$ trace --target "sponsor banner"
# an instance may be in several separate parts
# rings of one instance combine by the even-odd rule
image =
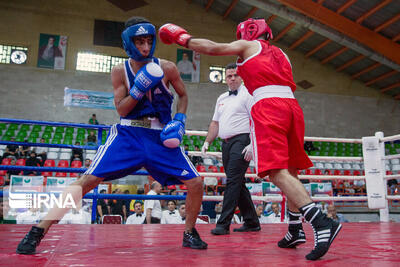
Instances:
[[[64,106],[79,107],[87,108],[110,109],[115,109],[114,102],[114,96],[112,92],[102,92],[85,90],[73,89],[67,87],[63,90],[65,91],[64,98]]]

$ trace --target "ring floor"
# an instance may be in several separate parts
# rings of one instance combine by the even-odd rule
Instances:
[[[277,247],[276,243],[285,233],[287,229],[287,224],[268,224],[262,225],[262,231],[255,233],[240,233],[232,232],[232,226],[230,235],[220,236],[212,236],[209,231],[216,225],[199,225],[197,228],[203,240],[208,243],[208,250],[194,250],[181,247],[183,225],[57,225],[53,226],[41,243],[35,255],[19,255],[15,253],[16,246],[30,228],[30,225],[0,225],[0,266],[113,266],[117,267],[128,266],[275,266],[380,266],[400,266],[400,223],[346,223],[331,247],[330,251],[321,259],[317,261],[308,261],[303,257],[313,248],[313,232],[309,226],[304,226],[308,242],[295,249],[282,249]]]

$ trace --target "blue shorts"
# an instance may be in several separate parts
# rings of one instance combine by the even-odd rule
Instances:
[[[161,143],[160,136],[161,130],[151,129],[139,127],[116,125],[111,126],[110,132],[105,144],[100,146],[89,168],[85,173],[104,179],[105,181],[117,179],[129,175],[143,167],[148,171],[151,176],[163,185],[182,184],[181,180],[187,180],[200,176],[188,157],[184,152],[183,148],[180,147],[172,149],[166,147]]]

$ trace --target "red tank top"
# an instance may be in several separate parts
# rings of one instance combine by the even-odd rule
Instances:
[[[296,86],[293,80],[292,70],[290,62],[286,54],[279,48],[269,44],[269,42],[264,40],[256,40],[260,44],[260,48],[258,52],[244,61],[237,60],[237,73],[242,78],[245,85],[251,95],[258,88],[265,86],[272,85],[289,86],[294,93]]]

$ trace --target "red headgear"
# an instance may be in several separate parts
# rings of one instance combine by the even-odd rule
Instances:
[[[242,39],[251,41],[256,39],[263,34],[268,33],[266,39],[268,40],[273,38],[272,32],[270,28],[267,24],[264,19],[257,19],[249,18],[249,19],[238,24],[236,33],[237,39]]]

